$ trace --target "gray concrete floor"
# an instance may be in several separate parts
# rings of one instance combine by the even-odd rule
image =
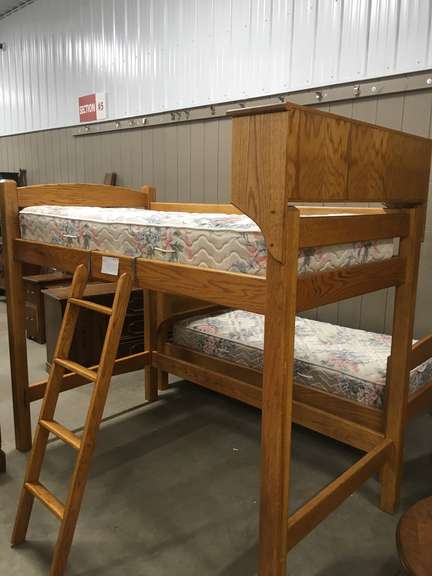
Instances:
[[[136,373],[114,379],[71,555],[68,572],[69,576],[118,576],[251,576],[256,573],[257,531],[259,483],[259,413],[253,409],[186,383],[177,384],[157,404],[143,406],[143,375]],[[399,566],[395,546],[395,533],[398,517],[385,514],[377,508],[378,485],[374,477],[289,554],[289,574],[297,576],[384,576],[398,574]],[[22,481],[26,456],[14,450],[5,305],[0,303],[0,420],[9,471],[0,477],[0,576],[47,576],[58,524],[40,504],[35,505],[26,545],[13,550],[8,546],[19,488]],[[303,429],[295,428],[294,435],[291,504],[293,509],[331,480],[359,456],[356,451]],[[407,451],[401,510],[430,493],[432,484],[431,440],[432,417],[425,415],[412,423],[407,434]],[[74,456],[70,448],[56,440],[50,443],[42,481],[61,497],[65,492]],[[89,392],[87,387],[61,395],[58,418],[72,428],[81,426]],[[45,348],[29,341],[29,363],[32,380],[44,376]],[[40,407],[34,404],[33,419]]]

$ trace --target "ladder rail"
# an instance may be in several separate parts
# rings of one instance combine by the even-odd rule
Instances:
[[[13,546],[21,543],[25,540],[35,496],[24,485],[38,482],[41,471],[50,431],[38,425],[35,431],[32,450],[28,462],[24,482],[19,501],[16,519],[11,540]],[[45,420],[51,420],[55,411],[64,370],[61,366],[53,364],[50,373],[46,392],[41,406],[40,417]],[[66,357],[69,353],[78,318],[79,310],[68,305],[66,307],[55,350],[55,356]],[[88,269],[83,265],[79,265],[75,271],[72,282],[71,297],[81,298],[84,292],[88,278]]]
[[[59,537],[55,548],[51,576],[55,576],[63,574],[74,533],[87,481],[91,459],[93,455],[96,443],[96,435],[101,422],[108,392],[115,360],[122,330],[132,284],[132,280],[130,274],[124,274],[119,278],[118,289],[115,296],[111,315],[107,330],[96,380],[92,394],[83,433],[81,439],[81,448],[75,466],[65,507],[64,517],[61,525]]]
[[[109,315],[109,321],[97,372],[92,371],[68,359],[80,309],[88,307],[82,299],[88,278],[88,270],[81,264],[76,270],[73,279],[70,299],[67,304],[54,355],[54,360],[52,365],[28,464],[18,506],[17,514],[12,536],[12,545],[17,545],[25,540],[35,496],[56,515],[61,523],[50,572],[50,576],[62,576],[64,573],[89,473],[90,465],[96,444],[96,436],[101,423],[111,380],[132,286],[132,276],[128,273],[122,274],[119,278],[112,308],[92,306],[98,312]],[[53,419],[61,387],[62,378],[66,369],[86,376],[94,383],[83,431],[81,438]],[[61,503],[39,480],[50,432],[77,450],[76,464],[69,484],[65,505]]]

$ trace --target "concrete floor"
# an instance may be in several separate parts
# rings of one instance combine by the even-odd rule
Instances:
[[[143,375],[138,373],[114,378],[106,411],[106,420],[100,433],[98,445],[69,563],[69,576],[168,576],[253,576],[256,572],[256,557],[259,481],[259,413],[253,409],[182,382],[165,394],[160,402],[147,407],[143,405]],[[382,513],[377,506],[378,483],[373,478],[289,554],[289,574],[297,576],[394,576],[400,570],[394,542],[398,517]],[[5,576],[47,576],[58,524],[41,505],[35,505],[27,544],[13,551],[8,545],[26,457],[14,450],[5,306],[0,302],[0,421],[8,468],[7,474],[0,476],[0,575]],[[303,429],[295,428],[294,435],[291,505],[293,510],[346,468],[359,455],[356,451]],[[431,441],[431,416],[425,415],[412,423],[408,432],[405,478],[403,485],[401,510],[430,493],[432,484]],[[57,440],[50,443],[42,481],[60,497],[64,495],[73,460],[72,450]],[[58,418],[74,429],[81,425],[89,389],[83,388],[61,395]],[[32,380],[44,376],[45,348],[29,341],[29,361]],[[34,418],[40,406],[34,405]]]

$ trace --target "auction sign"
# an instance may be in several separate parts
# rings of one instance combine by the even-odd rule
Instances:
[[[79,111],[80,123],[106,119],[106,93],[94,93],[86,96],[79,97]]]

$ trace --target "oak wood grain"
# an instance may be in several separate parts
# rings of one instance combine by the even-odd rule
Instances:
[[[12,389],[12,396],[14,416],[15,442],[18,450],[26,451],[30,449],[32,444],[31,431],[30,408],[27,396],[27,391],[29,382],[28,371],[24,313],[25,309],[24,294],[21,263],[17,261],[14,246],[14,240],[20,236],[16,187],[15,183],[5,181],[0,183],[0,205],[1,225],[3,241],[3,259],[5,274],[5,279],[8,326],[10,366]]]
[[[408,232],[409,216],[402,211],[395,213],[344,215],[307,216],[301,217],[300,244],[302,248],[308,247],[325,246],[354,242],[396,238],[406,236]]]
[[[279,113],[268,116],[258,116],[234,119],[233,144],[234,153],[232,163],[232,188],[231,197],[232,203],[255,221],[263,232],[269,253],[280,262],[283,260],[285,248],[283,240],[287,199],[287,190],[297,185],[296,149],[292,143],[298,128],[298,114]],[[288,133],[294,135],[288,140]]]
[[[174,203],[164,202],[151,202],[150,209],[158,211],[204,213],[213,213],[236,214],[240,214],[241,212],[237,207],[232,204],[219,204],[187,203],[182,203],[178,202]]]
[[[63,271],[73,273],[77,267],[82,264],[90,270],[90,252],[85,250],[63,246],[34,241],[29,241],[21,239],[16,235],[13,245],[15,259],[21,262],[25,262],[35,264],[46,267],[54,267]]]
[[[24,207],[40,205],[61,205],[84,206],[115,207],[126,207],[145,208],[149,206],[148,187],[141,191],[137,191],[127,188],[99,184],[65,183],[57,184],[45,184],[18,188],[18,206],[22,208]]]
[[[200,297],[205,298],[206,301],[230,307],[239,307],[254,312],[264,312],[266,288],[266,280],[260,277],[195,267],[187,265],[148,260],[137,258],[136,263],[136,274],[138,282],[141,287],[165,293],[179,294],[193,298]]]
[[[412,351],[413,330],[420,251],[420,241],[421,227],[423,222],[421,208],[412,208],[410,212],[410,232],[408,236],[401,239],[399,252],[401,257],[406,260],[406,276],[403,283],[396,287],[392,336],[392,344],[388,367],[385,406],[386,421],[385,426],[385,435],[394,442],[394,450],[392,456],[383,467],[381,475],[381,508],[388,512],[394,512],[398,504],[399,498],[403,461],[404,433],[406,425],[409,388],[409,374]]]
[[[354,492],[375,472],[379,469],[388,457],[392,449],[392,442],[388,438],[380,442],[376,447],[371,450],[345,472],[332,482],[293,514],[288,521],[287,537],[288,547],[290,549],[306,536],[309,532],[321,522],[347,498]]]
[[[261,472],[259,552],[259,576],[285,576],[287,547],[286,530],[288,519],[289,489],[291,457],[291,440],[294,375],[294,349],[297,278],[300,219],[299,212],[294,208],[287,208],[285,216],[289,233],[283,240],[286,246],[283,264],[269,254],[267,266],[267,293],[264,338],[264,359],[261,436]]]
[[[327,272],[321,272],[306,274],[299,277],[298,282],[297,311],[304,311],[322,305],[328,304],[384,288],[400,285],[404,281],[406,263],[403,257],[396,257],[382,262],[375,262],[337,269]]]
[[[432,497],[428,497],[420,501],[415,504],[404,513],[398,524],[396,541],[401,562],[408,576],[429,576],[432,572]]]

